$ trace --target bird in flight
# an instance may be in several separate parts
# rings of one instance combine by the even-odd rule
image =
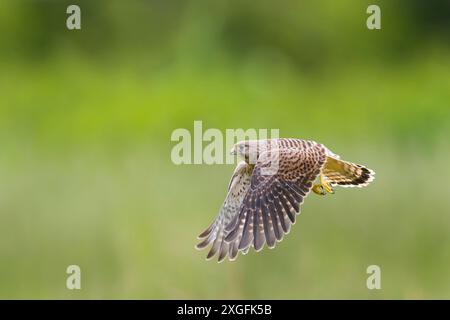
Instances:
[[[234,145],[231,153],[236,154],[243,160],[238,163],[231,178],[226,197],[218,215],[208,228],[198,236],[200,242],[195,248],[202,249],[212,244],[206,259],[212,259],[217,253],[219,263],[227,257],[232,261],[236,259],[239,252],[246,254],[252,246],[258,252],[266,245],[270,248],[274,248],[290,230],[300,212],[300,207],[304,200],[311,190],[318,195],[333,194],[335,186],[348,187],[360,187],[367,186],[374,178],[374,172],[364,166],[343,160],[323,145],[313,141],[284,138],[280,139],[254,140],[242,141]]]

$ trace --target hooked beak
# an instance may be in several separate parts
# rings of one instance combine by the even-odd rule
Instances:
[[[230,155],[236,155],[237,153],[236,152],[236,148],[233,147],[230,152]]]

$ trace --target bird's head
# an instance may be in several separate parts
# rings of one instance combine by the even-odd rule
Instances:
[[[240,157],[244,158],[247,162],[252,161],[254,161],[250,163],[256,163],[256,161],[258,157],[258,149],[259,149],[257,140],[244,140],[246,141],[241,141],[235,144],[232,149],[231,148],[230,154],[234,155],[238,155]]]

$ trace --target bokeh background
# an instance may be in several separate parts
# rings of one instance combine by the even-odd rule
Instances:
[[[113,299],[217,299],[263,298],[270,299],[450,298],[450,5],[449,1],[393,0],[183,1],[1,0],[0,7],[0,298]],[[172,131],[177,128],[193,129],[193,120],[202,120],[204,128],[278,128],[281,136],[315,139],[350,161],[366,164],[378,173],[375,182],[366,189],[339,189],[335,195],[309,197],[292,232],[273,250],[251,253],[233,263],[205,261],[205,252],[195,251],[196,237],[212,220],[222,203],[233,165],[174,165],[170,158]],[[382,290],[366,289],[366,266],[378,264],[382,271]],[[82,12],[82,30],[66,30],[67,5],[78,4]],[[82,272],[82,290],[66,290],[67,265],[78,264]],[[378,4],[382,12],[382,30],[366,29],[367,5]]]

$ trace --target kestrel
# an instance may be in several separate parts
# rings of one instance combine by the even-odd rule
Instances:
[[[334,186],[349,187],[362,187],[374,180],[375,172],[361,165],[345,161],[321,144],[311,141],[296,139],[269,139],[242,141],[234,145],[231,153],[236,154],[243,159],[235,169],[228,187],[227,195],[217,217],[207,229],[199,235],[200,242],[195,248],[202,249],[213,243],[206,258],[210,259],[217,254],[219,263],[228,256],[230,260],[235,260],[240,252],[246,254],[251,247],[260,252],[266,243],[269,248],[274,248],[290,230],[291,225],[295,223],[296,217],[300,212],[300,207],[304,200],[311,190],[318,195],[324,195],[328,193],[334,193]]]

